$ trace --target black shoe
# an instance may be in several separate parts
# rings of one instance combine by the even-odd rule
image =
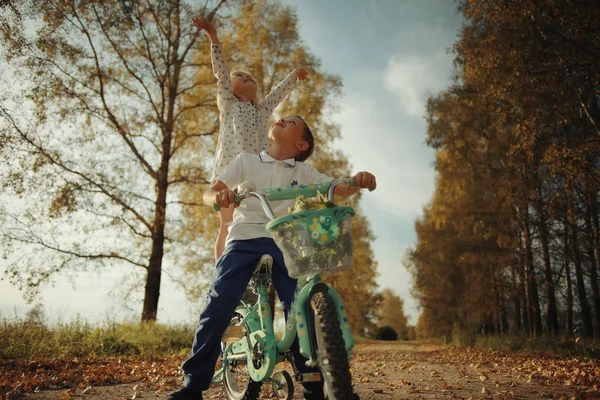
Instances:
[[[183,387],[171,393],[170,393],[166,400],[203,400],[202,392],[198,392],[190,388],[186,387]]]

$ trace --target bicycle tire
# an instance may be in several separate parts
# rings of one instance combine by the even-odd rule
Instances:
[[[231,400],[256,400],[260,397],[262,386],[262,382],[256,382],[251,379],[249,375],[247,375],[248,382],[241,388],[234,387],[233,382],[231,382],[228,373],[228,369],[231,365],[226,365],[223,374],[223,384],[228,397]],[[237,325],[243,318],[242,314],[236,313],[231,320],[230,325]]]
[[[354,399],[350,369],[348,357],[335,305],[331,298],[326,293],[320,292],[311,297],[311,305],[313,312],[314,319],[316,351],[318,366],[323,377],[324,385],[324,390],[330,400],[339,400]]]

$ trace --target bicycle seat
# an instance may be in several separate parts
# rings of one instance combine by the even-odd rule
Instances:
[[[255,276],[263,274],[270,276],[273,262],[273,258],[268,254],[263,254],[257,263],[254,272]],[[258,296],[254,292],[254,286],[253,282],[255,277],[254,276],[243,294],[242,299],[244,302],[253,304],[258,300]]]
[[[261,268],[265,268],[268,272],[271,272],[271,269],[273,264],[273,260],[272,256],[268,254],[263,254],[265,255],[262,255],[255,268],[255,272],[261,272]]]

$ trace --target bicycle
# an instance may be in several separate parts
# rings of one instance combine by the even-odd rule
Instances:
[[[352,257],[350,219],[354,214],[352,207],[333,206],[335,188],[342,183],[356,187],[354,180],[336,180],[331,182],[269,189],[257,192],[251,183],[241,184],[236,203],[251,197],[258,199],[270,221],[266,229],[271,232],[276,243],[282,251],[290,277],[298,279],[295,299],[285,322],[285,331],[280,341],[276,339],[273,327],[272,308],[267,295],[267,288],[272,284],[270,268],[273,262],[271,255],[263,255],[257,265],[250,284],[257,297],[256,303],[242,299],[222,339],[221,365],[214,374],[212,383],[217,384],[223,383],[228,396],[231,400],[255,399],[259,397],[263,383],[271,383],[274,395],[281,400],[293,398],[294,387],[290,374],[284,370],[273,373],[276,365],[291,358],[288,351],[297,334],[301,354],[308,359],[306,365],[319,368],[320,373],[299,373],[293,363],[295,379],[300,382],[324,381],[324,391],[329,400],[345,400],[354,398],[349,362],[354,341],[344,306],[339,294],[332,288],[320,280],[320,274],[350,268]],[[315,197],[320,193],[327,193],[329,207],[316,210],[304,211],[275,218],[268,201],[294,199],[298,196]]]

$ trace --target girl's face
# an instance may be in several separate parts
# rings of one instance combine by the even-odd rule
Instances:
[[[234,94],[239,95],[252,99],[256,97],[257,89],[257,83],[255,79],[249,74],[245,72],[241,71],[235,71],[231,73],[231,79],[232,89]]]

